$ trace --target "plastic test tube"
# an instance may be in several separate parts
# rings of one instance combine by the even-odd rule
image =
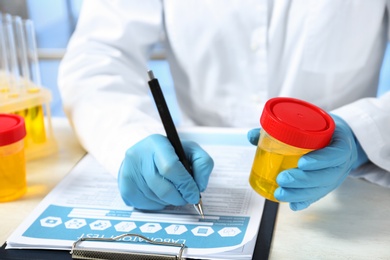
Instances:
[[[16,15],[13,19],[13,27],[14,29],[17,48],[17,53],[21,75],[19,84],[23,88],[22,95],[31,95],[40,91],[39,87],[41,83],[40,80],[39,67],[33,24],[31,20],[23,20]],[[46,141],[46,137],[44,119],[43,105],[38,105],[14,112],[18,115],[24,117],[27,131],[27,146],[30,142],[35,143],[42,143]]]
[[[9,69],[7,55],[7,51],[5,35],[4,28],[3,16],[0,12],[0,100],[5,99],[6,95],[9,91],[10,87],[9,76]]]
[[[9,85],[8,89],[4,92],[8,92],[8,96],[13,97],[18,97],[20,90],[19,80],[20,76],[20,72],[17,59],[16,52],[17,54],[13,25],[12,20],[12,16],[9,14],[2,14],[2,20],[5,52],[6,53],[5,57],[7,61],[8,73],[7,72],[8,77]]]

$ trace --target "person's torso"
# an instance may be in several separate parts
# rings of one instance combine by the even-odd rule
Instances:
[[[341,1],[331,0],[231,1],[213,0],[215,1],[164,1],[164,19],[169,60],[179,102],[184,114],[200,125],[229,126],[251,126],[257,124],[264,102],[273,96],[289,96],[298,98],[314,103],[328,111],[363,97],[376,95],[378,77],[381,63],[387,40],[387,22],[385,1],[347,0]]]

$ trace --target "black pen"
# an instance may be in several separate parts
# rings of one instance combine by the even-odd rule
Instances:
[[[153,72],[149,69],[148,74],[150,81],[148,81],[149,86],[156,105],[161,119],[168,139],[174,148],[176,154],[183,165],[188,172],[193,178],[193,173],[190,164],[187,159],[177,132],[170,113],[167,105],[162,91],[158,81],[154,76]],[[202,218],[204,218],[204,216],[201,198],[200,196],[198,203],[193,205]]]

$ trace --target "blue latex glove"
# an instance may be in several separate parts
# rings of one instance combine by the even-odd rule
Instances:
[[[188,159],[192,167],[194,177],[191,176],[180,161],[168,139],[164,136],[156,134],[151,135],[137,143],[126,151],[126,154],[119,171],[118,177],[118,181],[120,193],[125,203],[138,209],[151,210],[159,210],[168,205],[182,206],[188,204],[195,204],[199,202],[200,193],[206,189],[210,175],[214,165],[212,158],[196,143],[187,141],[182,142],[183,148]]]
[[[275,198],[281,201],[290,203],[290,208],[295,211],[304,209],[336,188],[345,180],[351,170],[368,161],[367,155],[365,153],[347,123],[338,116],[332,115],[336,125],[335,131],[330,144],[326,147],[309,153],[301,157],[298,163],[298,168],[289,169],[279,173],[276,180],[279,186],[274,193]],[[255,134],[258,129],[253,129],[248,134],[248,140],[253,142],[259,139]]]

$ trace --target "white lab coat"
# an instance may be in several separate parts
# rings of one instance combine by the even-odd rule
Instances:
[[[371,161],[383,170],[370,179],[390,187],[390,92],[376,99],[379,72],[388,36],[387,0],[284,0],[228,1],[170,0],[164,1],[154,0],[136,1],[124,0],[110,1],[85,0],[78,24],[60,68],[59,85],[66,113],[74,127],[82,145],[100,161],[111,172],[116,175],[126,150],[141,139],[153,133],[164,133],[147,85],[147,62],[153,46],[159,42],[163,43],[170,66],[183,123],[204,126],[243,127],[257,127],[264,102],[271,97],[280,96],[296,97],[313,103],[344,118],[351,127]]]

